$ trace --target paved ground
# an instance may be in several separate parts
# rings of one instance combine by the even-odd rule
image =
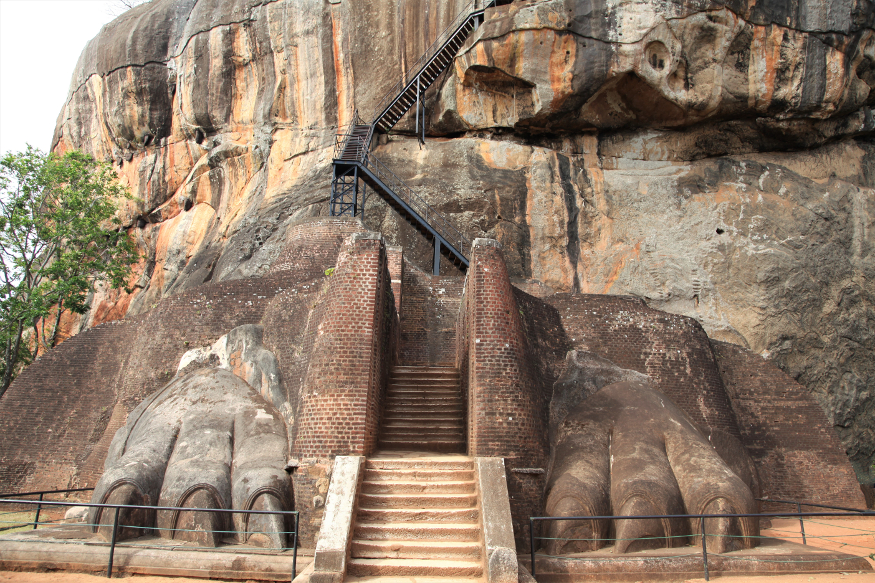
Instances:
[[[843,552],[857,556],[868,556],[875,553],[875,519],[815,519],[806,521],[805,528],[809,545]],[[811,574],[749,577],[712,577],[712,581],[723,583],[875,583],[875,573],[848,572],[832,574]],[[0,583],[102,583],[106,581],[105,577],[73,573],[37,573],[0,571]],[[774,521],[770,529],[763,531],[762,535],[785,539],[801,543],[798,520],[783,519]],[[143,576],[126,578],[133,583],[204,583],[203,579],[174,578]],[[704,579],[691,579],[686,583],[704,583]],[[407,578],[405,583],[417,583],[415,578]],[[875,560],[870,556],[869,560],[875,568]],[[223,580],[211,580],[220,583],[230,583]]]

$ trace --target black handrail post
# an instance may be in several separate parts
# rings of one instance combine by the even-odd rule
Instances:
[[[112,578],[112,572],[114,557],[114,551],[117,538],[118,522],[120,510],[121,508],[117,506],[115,509],[114,519],[109,558],[107,570],[107,578]]]
[[[530,541],[531,568],[531,574],[534,579],[536,577],[535,556],[534,528],[534,521],[532,517],[530,517],[530,531],[529,535]]]
[[[709,575],[706,542],[705,518],[701,516],[700,520],[702,543],[704,573],[705,580],[709,582]]]
[[[38,503],[33,524],[33,528],[35,531],[38,527],[39,522],[39,518],[41,511],[41,504]],[[40,492],[39,497],[39,502],[42,502],[44,494]]]
[[[800,527],[803,545],[807,545],[806,537],[804,529],[804,525],[803,518],[801,515],[801,506],[798,502],[796,503],[797,509],[798,514],[799,513],[799,517]]]
[[[293,554],[292,577],[292,581],[295,579],[296,575],[297,549],[298,545],[298,537],[299,519],[300,515],[298,511],[295,514],[295,523],[293,537]]]

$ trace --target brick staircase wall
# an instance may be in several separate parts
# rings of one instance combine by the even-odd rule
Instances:
[[[390,368],[395,362],[397,351],[397,320],[385,245],[381,237],[374,234],[352,235],[347,247],[341,251],[335,271],[329,279],[327,311],[321,321],[303,388],[306,398],[297,429],[293,452],[297,458],[330,457],[338,455],[367,455],[374,451],[377,441],[382,399]]]
[[[474,242],[462,306],[464,310],[457,327],[459,340],[457,347],[458,366],[462,373],[463,393],[467,392],[468,432],[468,454],[472,456],[503,457],[508,468],[508,489],[510,494],[512,519],[518,549],[524,549],[528,535],[528,517],[541,515],[545,473],[532,473],[546,470],[548,457],[547,430],[547,415],[551,393],[538,377],[526,335],[523,319],[508,274],[500,246],[496,241],[479,239]]]
[[[457,276],[432,276],[407,263],[404,268],[402,284],[401,335],[400,362],[412,366],[428,366],[453,365],[455,361],[456,339],[456,325],[458,318],[464,278]]]

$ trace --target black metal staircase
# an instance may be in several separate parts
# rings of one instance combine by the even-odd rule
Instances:
[[[466,255],[470,250],[470,241],[441,214],[429,205],[408,186],[369,152],[375,131],[388,132],[415,104],[417,108],[416,130],[424,136],[424,112],[421,108],[423,94],[449,65],[468,37],[483,21],[485,8],[502,2],[495,0],[473,0],[468,5],[378,104],[372,123],[363,122],[356,111],[353,121],[345,133],[336,135],[330,206],[330,215],[335,216],[364,216],[366,186],[359,190],[359,179],[375,191],[413,226],[432,241],[434,246],[433,274],[438,275],[441,254],[463,270],[467,269],[469,263]]]

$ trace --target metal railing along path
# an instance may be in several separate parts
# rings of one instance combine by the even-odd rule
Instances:
[[[684,519],[699,520],[700,532],[685,536],[701,536],[701,545],[703,561],[704,579],[709,582],[707,536],[729,536],[727,535],[708,535],[705,526],[705,519],[716,518],[774,518],[805,517],[828,517],[875,516],[875,511],[860,509],[849,509],[850,512],[801,512],[791,513],[703,514],[661,515],[622,516],[588,516],[566,517],[529,517],[529,532],[531,571],[531,576],[536,577],[536,547],[535,540],[547,540],[549,537],[534,537],[535,522],[562,521],[626,520],[643,520]],[[598,540],[610,541],[614,539],[600,537]],[[597,539],[573,539],[577,540],[595,540]],[[668,538],[666,537],[647,537],[651,538]],[[564,538],[561,540],[573,540]],[[787,502],[793,504],[797,502]]]
[[[137,525],[119,525],[119,514],[122,509],[147,510],[166,510],[180,512],[202,512],[228,514],[267,515],[280,515],[294,518],[294,531],[284,531],[283,534],[291,534],[293,538],[292,546],[283,550],[293,550],[291,580],[296,577],[299,524],[299,511],[245,510],[233,509],[193,508],[181,507],[88,503],[76,502],[0,499],[0,504],[23,504],[49,506],[75,506],[80,507],[114,509],[114,514],[106,575],[108,579],[112,577],[112,573],[119,526],[124,527],[128,526],[148,530],[157,530],[157,527],[144,527]],[[161,529],[177,531],[185,529]],[[218,532],[236,532],[234,531],[214,531]],[[89,526],[105,526],[103,525],[85,525]],[[196,550],[193,546],[192,550]]]
[[[42,504],[45,495],[54,494],[62,494],[84,492],[89,492],[95,490],[92,488],[79,488],[77,489],[51,490],[47,491],[40,491],[16,493],[8,493],[0,494],[0,499],[7,498],[5,499],[27,496],[38,496],[35,515],[33,523],[28,523],[15,526],[0,527],[0,531],[26,526],[32,524],[34,530],[37,529],[42,508]]]

